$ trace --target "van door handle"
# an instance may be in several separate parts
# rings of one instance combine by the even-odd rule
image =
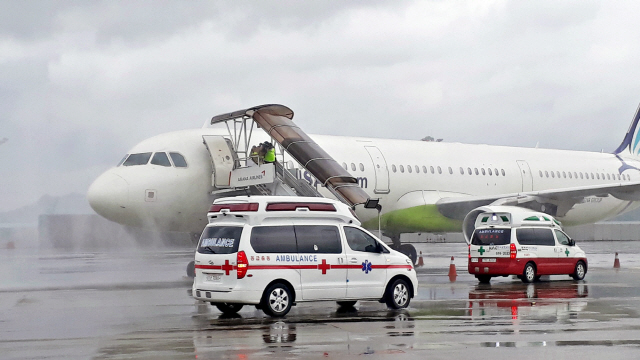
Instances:
[[[350,263],[358,263],[358,262],[357,258],[351,258],[350,261]]]

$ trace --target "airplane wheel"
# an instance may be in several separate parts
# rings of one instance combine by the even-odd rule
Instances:
[[[406,255],[411,259],[414,266],[417,262],[417,252],[414,246],[410,244],[404,244],[400,245],[399,250],[400,252]]]
[[[222,312],[226,314],[233,314],[238,312],[242,309],[244,305],[243,304],[231,303],[211,303],[214,305]]]
[[[191,278],[195,278],[195,263],[196,262],[192,261],[188,263],[186,273],[187,271],[187,276]]]

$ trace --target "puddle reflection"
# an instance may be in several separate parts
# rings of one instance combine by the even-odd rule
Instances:
[[[555,281],[556,282],[542,282],[530,284],[509,283],[505,284],[480,284],[470,291],[466,315],[472,318],[481,318],[510,316],[513,321],[524,317],[555,316],[557,321],[564,318],[573,318],[587,306],[588,288],[587,284],[583,282],[579,283]]]

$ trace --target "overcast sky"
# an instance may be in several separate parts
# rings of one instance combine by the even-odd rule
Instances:
[[[279,103],[289,106],[296,114],[294,119],[307,133],[416,139],[429,135],[451,142],[479,143],[599,151],[613,151],[622,140],[640,100],[640,2],[588,1],[298,1],[0,1],[0,212],[32,203],[45,194],[64,195],[73,192],[84,193],[94,178],[113,165],[139,141],[163,132],[199,127],[213,115],[265,103]]]

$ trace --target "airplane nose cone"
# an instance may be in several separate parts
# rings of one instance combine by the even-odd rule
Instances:
[[[120,176],[108,171],[98,177],[90,186],[87,193],[87,197],[90,205],[96,213],[110,220],[118,222],[122,222],[126,207],[128,206],[128,199],[129,185],[125,179]]]

